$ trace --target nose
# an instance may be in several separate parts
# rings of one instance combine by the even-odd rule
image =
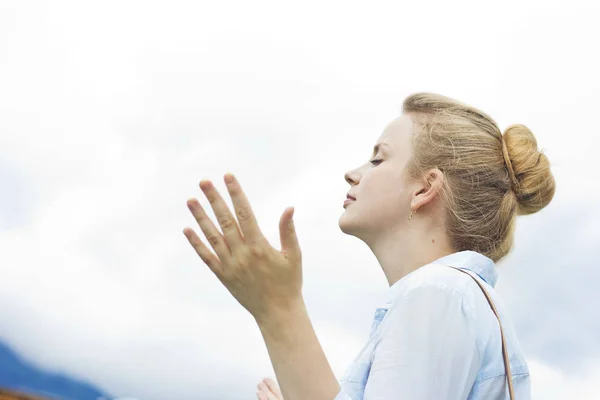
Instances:
[[[358,178],[356,174],[355,176],[356,171],[354,170],[350,170],[352,171],[348,171],[345,175],[345,180],[351,185],[355,185],[358,180]]]

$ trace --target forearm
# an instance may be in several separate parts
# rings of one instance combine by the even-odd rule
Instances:
[[[317,338],[303,300],[291,310],[273,315],[263,321],[257,321],[265,342],[280,387],[285,400],[333,400],[340,391],[340,387]]]

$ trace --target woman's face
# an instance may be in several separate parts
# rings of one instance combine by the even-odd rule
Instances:
[[[376,142],[377,149],[369,161],[379,160],[373,164],[368,161],[357,168],[346,173],[345,179],[351,186],[348,193],[356,199],[345,205],[346,209],[339,219],[339,226],[343,232],[357,237],[367,242],[374,240],[379,236],[402,229],[408,221],[412,191],[418,186],[410,183],[403,174],[404,169],[412,154],[411,138],[413,131],[413,122],[410,116],[402,115],[389,124]]]

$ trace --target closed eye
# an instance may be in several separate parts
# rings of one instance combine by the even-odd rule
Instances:
[[[368,161],[374,165],[377,165],[383,161],[380,159],[375,159],[373,160]],[[378,164],[375,164],[376,163]]]

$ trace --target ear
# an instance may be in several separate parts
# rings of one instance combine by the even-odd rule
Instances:
[[[413,195],[411,202],[411,209],[415,211],[421,207],[434,201],[436,197],[440,195],[444,180],[444,175],[439,169],[435,168],[427,172],[420,181]]]

